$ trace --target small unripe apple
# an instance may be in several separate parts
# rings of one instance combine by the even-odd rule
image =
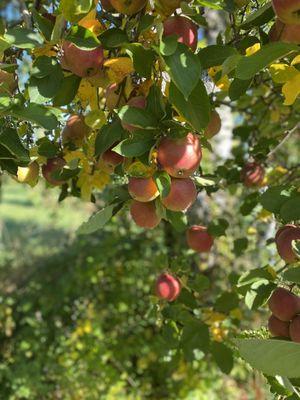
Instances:
[[[39,174],[39,164],[35,161],[31,162],[28,166],[24,167],[18,167],[17,174],[17,180],[21,183],[27,183],[31,185],[33,185],[37,182]]]
[[[209,123],[204,132],[204,136],[209,139],[218,134],[221,129],[221,119],[217,111],[213,110],[211,113],[210,119]]]
[[[52,158],[47,160],[47,163],[42,166],[42,173],[44,177],[47,182],[54,186],[59,186],[61,185],[66,182],[63,180],[57,179],[53,177],[53,174],[63,169],[63,168],[66,164],[66,162],[63,158],[59,157],[55,157],[57,158]]]
[[[265,171],[264,167],[256,162],[250,162],[246,163],[241,172],[241,179],[246,187],[257,187],[261,185],[264,180],[265,172]]]
[[[300,24],[300,5],[299,0],[272,0],[273,10],[274,8],[275,13],[280,20],[285,23],[290,25],[295,24]]]
[[[269,307],[274,316],[283,321],[289,321],[293,319],[300,311],[300,300],[297,296],[285,289],[279,286],[272,294],[268,302]]]
[[[268,328],[271,334],[276,337],[280,337],[289,338],[290,334],[289,335],[289,330],[290,322],[288,322],[282,321],[273,315],[272,314],[268,321]]]
[[[182,43],[189,47],[194,51],[197,49],[198,39],[198,26],[191,20],[185,17],[181,16],[174,16],[167,19],[164,23],[164,30],[163,35],[165,36],[176,35],[178,38],[178,42]]]
[[[179,295],[181,291],[181,286],[180,282],[177,278],[172,275],[168,273],[162,273],[157,279],[155,287],[156,295],[161,299],[166,300],[170,302],[174,301]]]
[[[300,227],[293,225],[287,225],[280,228],[275,236],[275,240],[278,252],[281,258],[287,263],[291,263],[297,261],[298,257],[294,251],[292,245],[292,241],[300,241]]]
[[[148,178],[141,178],[131,177],[129,180],[128,189],[129,193],[133,199],[134,199],[141,202],[148,202],[153,200],[159,196],[159,192],[154,180],[152,177]]]
[[[130,99],[127,103],[127,105],[133,107],[141,109],[145,109],[147,104],[147,101],[145,97],[141,96],[137,96]],[[123,128],[131,132],[135,131],[137,128],[131,125],[124,122],[121,122]]]
[[[117,12],[128,15],[132,15],[135,14],[140,11],[146,6],[147,2],[147,0],[110,0],[111,5],[112,5]]]
[[[70,71],[76,75],[80,77],[90,77],[96,75],[101,68],[103,64],[104,58],[103,50],[101,46],[91,50],[83,50],[77,47],[76,47],[74,43],[68,41],[64,41],[62,48],[63,54],[61,60],[62,67]]]
[[[13,94],[17,87],[17,82],[15,78],[14,74],[7,72],[3,70],[0,70],[0,93],[3,94]]]
[[[143,228],[153,229],[154,228],[160,223],[161,219],[159,215],[157,213],[156,206],[154,201],[145,203],[136,201],[137,200],[133,200],[131,204],[130,211],[130,213],[135,223],[139,226]]]
[[[171,178],[171,185],[169,194],[165,197],[163,197],[161,201],[164,206],[168,209],[172,211],[185,211],[195,202],[197,197],[197,193],[195,185],[191,178],[187,178],[181,179]]]
[[[110,1],[111,0],[101,0],[100,3],[102,7],[105,11],[110,11],[108,12],[114,11],[114,9]]]
[[[64,143],[71,142],[75,143],[77,145],[81,145],[84,138],[87,137],[90,131],[90,128],[85,124],[84,117],[81,115],[74,114],[69,117],[64,128],[62,132],[62,139]]]
[[[186,178],[193,174],[198,169],[202,156],[202,152],[199,137],[189,132],[186,137],[176,139],[169,137],[164,138],[160,143],[157,150],[157,158],[160,165],[170,176],[177,178]]]
[[[271,42],[279,41],[282,42],[300,44],[300,25],[292,25],[284,24],[283,22],[278,19],[276,19],[276,20],[269,32],[269,38]]]
[[[298,315],[290,322],[289,332],[291,339],[293,342],[300,343],[300,315]]]
[[[197,252],[201,253],[204,252],[209,252],[214,242],[214,238],[207,232],[207,228],[203,226],[200,226],[194,225],[187,230],[186,235],[187,242],[190,248]]]

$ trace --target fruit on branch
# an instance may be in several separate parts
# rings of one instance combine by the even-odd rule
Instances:
[[[285,24],[277,18],[275,22],[269,32],[269,38],[271,42],[278,41],[290,43],[300,44],[300,25],[289,25]]]
[[[289,321],[294,318],[296,314],[300,313],[300,300],[297,296],[285,289],[280,287],[273,292],[268,302],[269,307],[274,316],[283,321]]]
[[[63,158],[59,157],[55,157],[57,158],[52,158],[47,160],[47,163],[42,166],[42,173],[44,177],[47,182],[54,186],[58,186],[66,182],[65,181],[65,180],[58,179],[53,176],[54,173],[57,173],[62,170],[65,165],[66,165],[66,161]]]
[[[146,5],[147,4],[147,0],[110,0],[111,5],[112,5],[117,12],[131,16],[142,10]]]
[[[147,104],[147,101],[145,97],[141,96],[137,96],[130,99],[127,103],[127,105],[133,107],[141,109],[145,109]],[[122,127],[130,132],[132,132],[137,129],[133,126],[124,122],[122,122]]]
[[[272,0],[273,10],[274,8],[275,13],[279,19],[283,22],[287,24],[300,24],[300,4],[299,0]]]
[[[64,128],[62,132],[62,137],[63,143],[73,142],[77,145],[81,145],[84,138],[87,137],[90,131],[90,128],[85,124],[84,117],[81,115],[74,114],[69,117]]]
[[[181,291],[181,286],[180,282],[177,278],[172,275],[168,273],[163,273],[157,278],[155,287],[156,295],[161,299],[163,299],[171,302],[175,300],[179,295]]]
[[[213,110],[211,113],[209,123],[204,132],[204,136],[209,139],[218,134],[221,129],[221,119],[217,111]]]
[[[31,162],[28,166],[24,167],[18,167],[17,174],[17,180],[21,183],[27,183],[31,185],[35,184],[37,182],[39,174],[39,164],[35,161]]]
[[[288,322],[282,321],[273,315],[271,315],[268,321],[268,328],[271,334],[276,337],[282,337],[289,338],[290,334],[289,333],[289,329],[290,323]]]
[[[100,3],[102,7],[105,11],[114,11],[114,9],[110,1],[111,0],[101,0]]]
[[[146,202],[140,202],[133,199],[130,209],[130,213],[135,223],[139,226],[143,228],[147,228],[152,229],[156,227],[161,221],[161,217],[157,213],[155,201],[144,203]]]
[[[214,238],[207,232],[207,228],[203,226],[194,225],[187,230],[186,235],[187,242],[189,247],[195,251],[200,253],[205,252],[209,252],[214,242]]]
[[[68,41],[64,41],[62,48],[63,55],[62,53],[61,63],[63,68],[68,70],[80,77],[88,77],[96,75],[102,67],[104,59],[104,55],[103,50],[101,46],[91,50],[83,50],[77,47],[72,43]]]
[[[188,178],[180,179],[172,178],[171,181],[170,191],[168,195],[161,200],[163,205],[168,209],[172,211],[185,211],[195,202],[197,197],[197,193],[195,185],[192,179]]]
[[[264,179],[265,173],[264,167],[256,162],[247,162],[244,166],[241,172],[241,179],[246,187],[257,187],[261,185]]]
[[[300,343],[300,315],[297,315],[291,322],[290,324],[289,331],[290,336],[292,341],[295,342]]]
[[[152,177],[146,178],[141,178],[131,177],[129,180],[128,189],[129,193],[133,199],[134,199],[141,202],[148,202],[153,200],[159,196],[159,192],[154,180]]]
[[[125,105],[125,99],[123,95],[123,94],[118,92],[119,88],[119,86],[115,83],[109,85],[106,89],[105,93],[106,101],[106,106],[109,111],[113,111],[116,108],[121,107]]]
[[[13,93],[17,87],[17,83],[14,74],[3,70],[0,70],[0,93],[3,94],[13,94]]]
[[[167,19],[164,23],[164,30],[163,35],[166,36],[174,35],[178,36],[178,42],[182,43],[189,47],[194,51],[197,49],[198,39],[198,26],[191,20],[185,17],[181,16],[174,16]]]
[[[160,165],[170,176],[177,178],[186,178],[193,174],[198,169],[202,156],[201,145],[198,137],[190,132],[185,138],[176,138],[166,137],[160,142],[157,153],[157,158]]]
[[[158,13],[164,17],[170,16],[170,15],[174,13],[175,10],[180,7],[181,0],[155,0],[154,5],[155,3],[155,8]]]
[[[112,173],[116,167],[117,166],[121,164],[124,160],[124,156],[121,155],[112,150],[112,148],[116,146],[114,144],[113,146],[113,147],[109,149],[105,151],[102,155],[101,159],[104,163],[107,168],[108,173]]]
[[[300,241],[300,227],[293,225],[287,225],[280,228],[277,233],[275,237],[275,241],[279,255],[287,263],[291,263],[297,261],[298,257],[294,251],[292,246],[292,242],[298,240]]]

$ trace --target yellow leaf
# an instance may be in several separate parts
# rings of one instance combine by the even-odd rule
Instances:
[[[134,72],[133,63],[131,59],[127,57],[121,57],[117,58],[113,58],[108,60],[104,62],[104,67],[108,68],[107,74],[109,78],[109,80],[113,83],[118,83],[122,82],[125,77],[131,73]]]
[[[91,85],[91,83],[86,79],[82,79],[77,93],[77,97],[79,98],[81,102],[83,107],[86,108],[89,104],[92,110],[97,109],[98,109],[98,103],[97,88]]]
[[[276,109],[271,110],[270,115],[270,121],[274,123],[278,122],[280,119],[280,114],[281,116],[280,109],[276,108]]]
[[[282,88],[282,92],[285,97],[284,105],[288,106],[293,104],[296,100],[298,96],[300,93],[300,72],[298,71],[297,70],[297,75],[284,84]]]
[[[92,9],[87,15],[78,22],[78,26],[79,25],[89,30],[95,34],[97,37],[104,29],[104,28],[100,21],[97,19],[96,18],[96,9]]]
[[[287,64],[283,64],[277,63],[279,64],[272,64],[270,67],[270,71],[272,78],[275,83],[284,83],[288,81],[298,74],[300,72],[294,67],[288,66]]]
[[[85,117],[85,121],[86,125],[87,125],[93,129],[100,129],[106,122],[106,116],[103,110],[91,110]]]
[[[293,60],[291,63],[291,65],[295,65],[300,63],[300,55],[297,55]]]
[[[261,47],[260,43],[257,43],[252,46],[246,49],[246,56],[250,56],[254,54],[258,51],[259,51]]]

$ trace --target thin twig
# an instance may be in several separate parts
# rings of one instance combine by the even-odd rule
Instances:
[[[298,123],[295,127],[288,131],[287,132],[285,136],[281,142],[269,153],[267,158],[268,158],[272,157],[277,150],[291,137],[294,133],[300,130],[300,123]]]
[[[31,15],[28,9],[24,0],[19,0],[20,7],[21,13],[23,16],[23,18],[25,25],[26,28],[31,29],[32,26]]]

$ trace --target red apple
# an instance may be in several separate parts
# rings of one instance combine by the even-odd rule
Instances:
[[[191,133],[188,133],[187,137],[175,139],[170,137],[163,138],[159,145],[157,158],[160,165],[170,176],[177,178],[186,178],[193,174],[198,169],[202,156],[201,145],[198,136]]]
[[[283,321],[289,321],[293,319],[300,311],[300,298],[289,291],[279,286],[272,294],[268,302],[269,307],[274,316]]]
[[[107,150],[103,153],[101,158],[104,163],[108,168],[109,171],[112,172],[114,171],[115,167],[121,164],[124,160],[124,156],[121,155],[112,150],[113,147],[115,147],[116,144],[114,144],[112,148],[111,148]]]
[[[243,168],[241,172],[241,179],[246,187],[257,187],[261,185],[264,180],[265,172],[264,167],[256,162],[247,162]]]
[[[145,203],[134,200],[135,201],[132,201],[130,209],[130,213],[135,223],[139,226],[143,228],[153,229],[154,228],[160,223],[161,219],[159,215],[157,213],[156,206],[154,201]]]
[[[289,338],[290,334],[289,335],[289,330],[290,322],[285,322],[280,320],[276,317],[273,315],[272,314],[268,321],[268,328],[271,334],[276,337],[280,337]]]
[[[283,22],[290,25],[295,24],[300,24],[300,4],[299,0],[272,0],[273,7],[276,14],[279,19]]]
[[[159,192],[156,185],[154,180],[152,177],[148,178],[138,178],[132,177],[129,179],[128,190],[132,198],[138,201],[143,202],[148,202],[153,200],[159,196]]]
[[[298,257],[294,251],[292,246],[292,242],[296,240],[300,241],[300,227],[293,225],[287,225],[280,228],[275,236],[275,240],[278,252],[281,258],[287,263],[291,263],[297,261]]]
[[[76,144],[77,145],[81,145],[84,138],[89,134],[90,130],[90,128],[85,124],[84,117],[80,115],[75,114],[70,116],[66,123],[66,125],[63,130],[62,133],[62,138],[63,142],[72,142]]]
[[[64,183],[66,182],[64,180],[60,180],[53,177],[53,173],[57,172],[63,169],[63,168],[66,164],[66,162],[63,158],[59,157],[55,157],[57,158],[52,158],[47,160],[47,163],[42,166],[42,173],[44,177],[47,182],[54,186],[58,186]]]
[[[293,342],[300,343],[300,315],[298,315],[291,321],[289,331],[291,339]]]
[[[171,302],[175,300],[179,295],[181,290],[181,285],[178,279],[172,275],[168,273],[162,273],[157,279],[155,287],[156,295],[161,299],[163,299]]]
[[[172,178],[171,182],[171,186],[169,194],[161,200],[162,204],[168,209],[174,211],[185,211],[195,202],[197,197],[197,193],[195,185],[192,179],[188,178],[180,179]]]
[[[218,134],[221,129],[221,119],[218,113],[214,110],[211,113],[210,119],[209,123],[204,132],[204,136],[209,139],[210,139],[217,134]]]
[[[181,16],[174,16],[167,19],[164,23],[164,30],[163,35],[165,36],[176,35],[178,38],[178,42],[182,43],[189,47],[194,51],[197,49],[198,39],[198,26],[191,20],[185,17]]]
[[[207,228],[203,226],[198,226],[196,225],[189,228],[186,233],[187,242],[190,248],[197,252],[201,253],[204,252],[209,252],[214,242],[214,238],[207,232]]]
[[[300,44],[300,25],[288,25],[277,19],[273,25],[269,33],[269,37],[271,42],[278,41],[290,43]]]

